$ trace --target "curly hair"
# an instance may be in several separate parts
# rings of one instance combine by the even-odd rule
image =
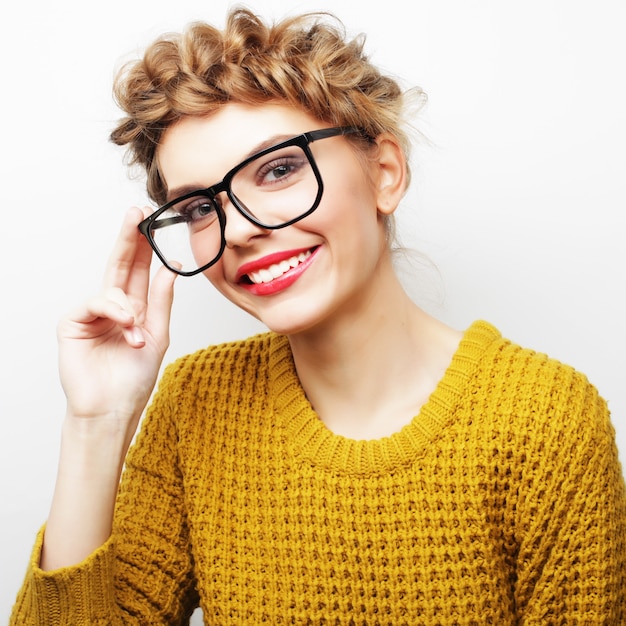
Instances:
[[[168,127],[184,116],[207,115],[229,102],[255,105],[275,101],[285,102],[331,125],[360,127],[366,137],[374,138],[387,131],[398,138],[409,162],[410,141],[403,127],[405,95],[396,80],[381,73],[369,60],[364,51],[364,36],[348,39],[341,21],[329,13],[311,13],[289,18],[268,25],[248,9],[235,7],[229,11],[223,31],[203,22],[193,22],[183,32],[163,35],[146,49],[142,58],[122,66],[114,84],[114,97],[125,114],[109,137],[115,144],[127,146],[130,165],[140,165],[146,171],[148,195],[158,203],[163,202],[166,190],[155,157],[160,138]],[[417,87],[414,91],[422,98],[424,94]]]

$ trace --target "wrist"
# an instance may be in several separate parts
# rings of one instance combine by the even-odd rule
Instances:
[[[88,417],[78,417],[69,410],[65,416],[62,428],[61,447],[60,472],[78,472],[83,478],[113,475],[117,481],[140,417],[130,419],[115,413]]]

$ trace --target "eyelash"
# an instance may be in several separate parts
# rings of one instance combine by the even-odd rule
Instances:
[[[284,168],[288,170],[284,176],[281,176],[266,184],[274,184],[282,181],[289,177],[293,172],[302,167],[303,159],[293,156],[284,156],[273,159],[272,161],[261,166],[256,175],[257,179],[262,182],[267,175],[280,168]]]
[[[198,209],[203,206],[208,206],[212,209],[207,215],[211,212],[215,211],[214,203],[211,202],[204,198],[198,198],[192,200],[178,211],[180,215],[188,219],[188,221],[193,221],[193,213]]]

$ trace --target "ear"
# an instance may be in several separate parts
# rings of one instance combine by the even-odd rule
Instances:
[[[400,143],[395,136],[385,133],[375,139],[378,146],[378,154],[375,160],[376,176],[377,210],[382,215],[391,215],[397,208],[406,190],[408,180],[406,159]]]

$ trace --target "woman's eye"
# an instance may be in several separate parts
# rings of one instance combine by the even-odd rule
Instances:
[[[206,199],[194,199],[180,209],[180,213],[190,222],[194,222],[215,215],[215,207],[213,203]]]
[[[291,166],[287,165],[281,165],[274,168],[267,174],[266,178],[273,180],[277,180],[284,177],[288,175],[291,170]]]
[[[214,211],[212,204],[208,203],[202,203],[195,207],[192,212],[192,218],[196,217],[200,218],[204,217],[210,213]]]
[[[300,170],[307,160],[290,157],[284,157],[279,159],[275,159],[261,167],[257,174],[258,179],[262,185],[272,184],[285,181]]]

